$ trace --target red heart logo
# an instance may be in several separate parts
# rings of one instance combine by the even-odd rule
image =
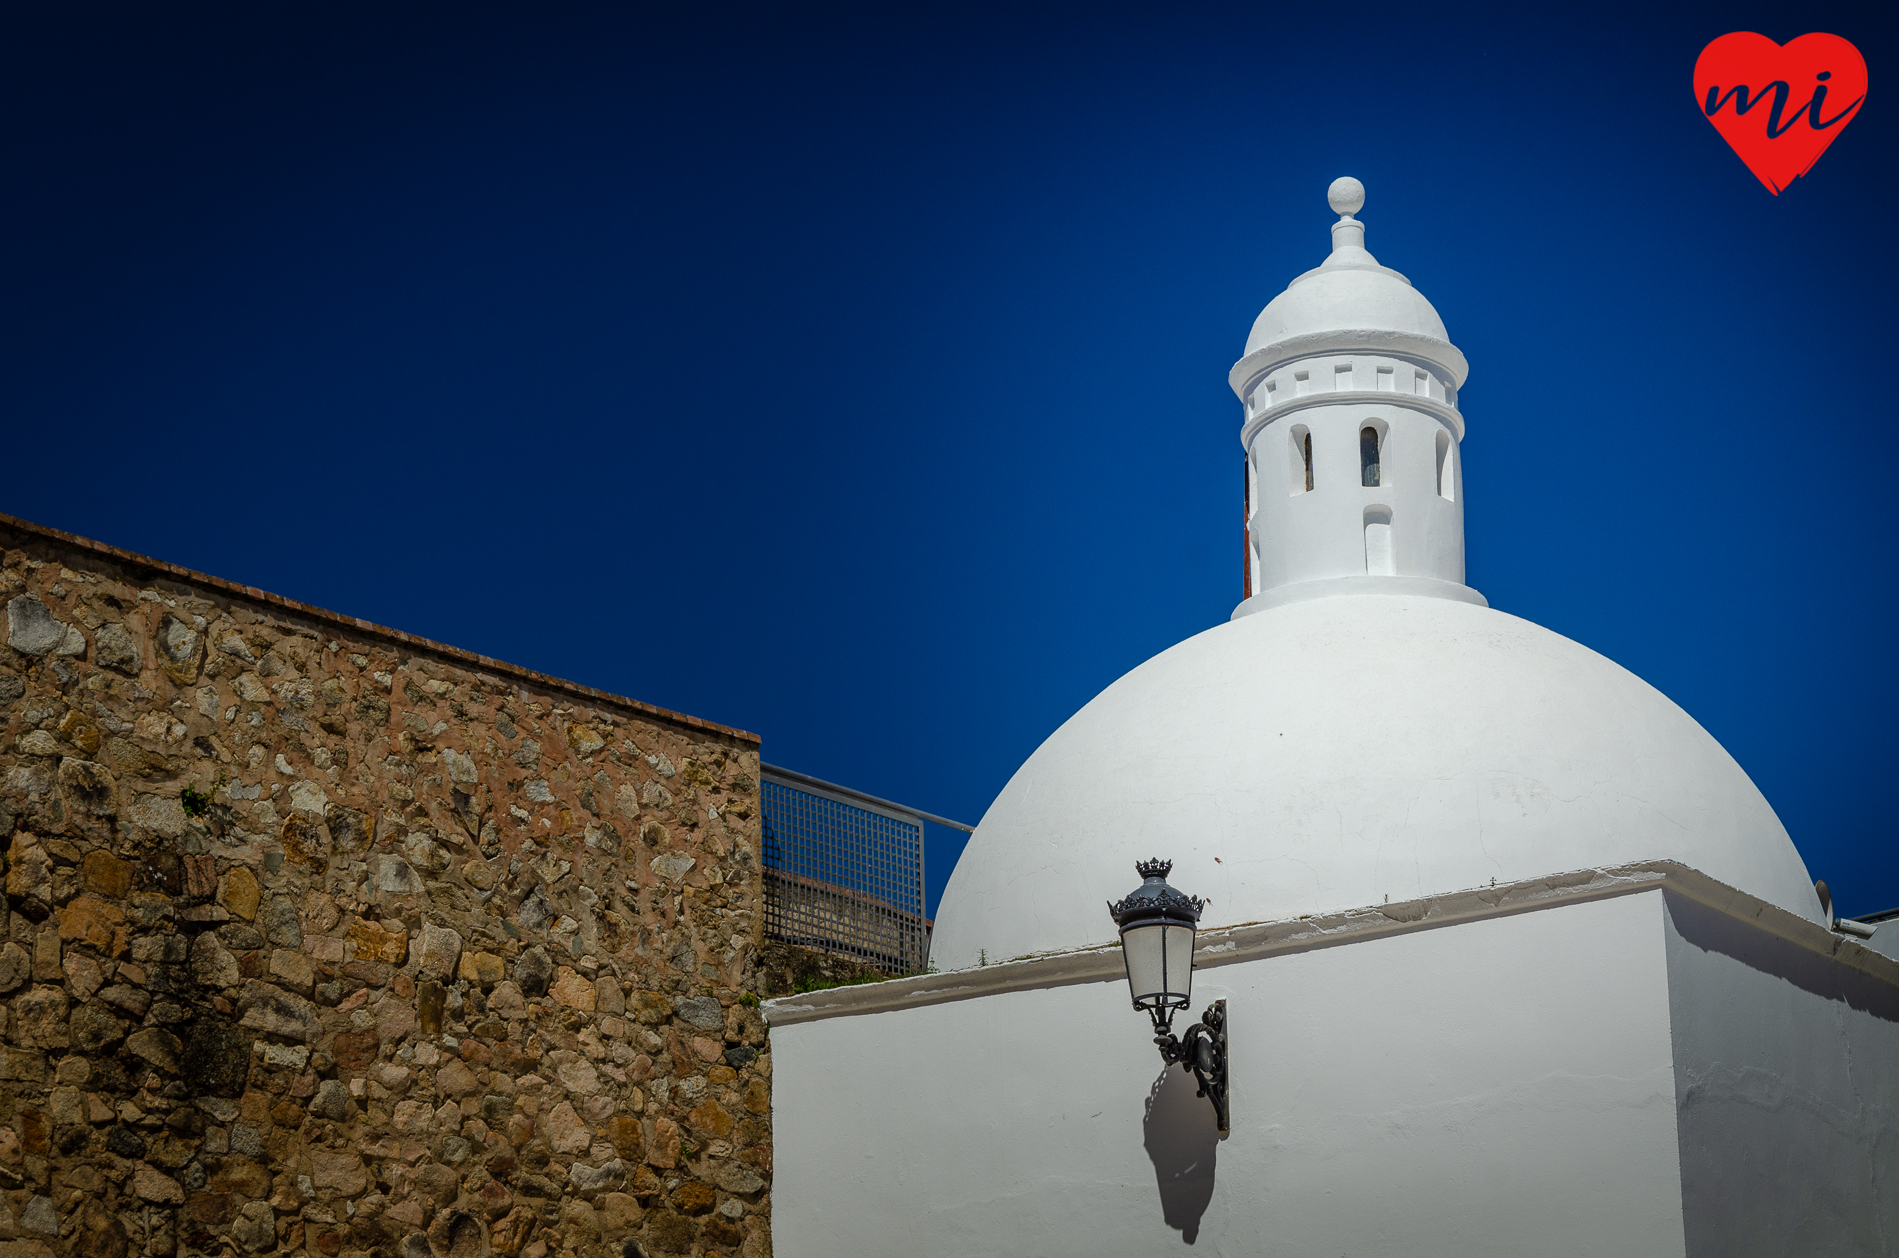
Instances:
[[[1858,49],[1846,39],[1828,33],[1807,33],[1782,46],[1755,32],[1734,32],[1715,39],[1702,50],[1693,72],[1697,105],[1754,174],[1775,195],[1809,170],[1857,112],[1867,91],[1867,67]]]

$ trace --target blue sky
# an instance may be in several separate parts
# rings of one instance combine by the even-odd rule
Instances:
[[[1473,365],[1464,409],[1469,578],[1493,603],[1600,650],[1669,694],[1723,742],[1758,783],[1846,914],[1899,906],[1894,827],[1893,367],[1893,125],[1879,104],[1895,28],[1878,7],[1810,4],[1549,8],[1388,5],[828,7],[365,5],[15,7],[0,17],[4,278],[0,285],[0,510],[764,735],[766,759],[972,822],[1038,742],[1118,674],[1227,615],[1240,593],[1238,409],[1224,378],[1258,309],[1328,248],[1325,185],[1346,172],[1367,183],[1368,246],[1430,296]],[[1845,35],[1870,63],[1869,102],[1807,176],[1771,197],[1695,111],[1690,71],[1705,42],[1729,30]],[[961,836],[932,829],[932,905]]]

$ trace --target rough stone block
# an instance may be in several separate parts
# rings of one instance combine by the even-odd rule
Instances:
[[[638,1161],[642,1157],[644,1148],[643,1125],[637,1117],[620,1115],[609,1118],[606,1124],[607,1136],[622,1157]]]
[[[86,641],[80,631],[54,618],[51,612],[36,595],[20,595],[7,602],[8,646],[25,655],[35,656],[84,654]]]
[[[183,860],[185,880],[184,893],[187,898],[202,900],[210,897],[217,888],[215,861],[211,856],[200,854],[187,854]]]
[[[55,735],[43,730],[31,730],[17,737],[15,744],[16,751],[23,755],[52,758],[62,755],[62,749]]]
[[[44,1054],[32,1051],[0,1047],[0,1080],[42,1084],[47,1078],[47,1066]]]
[[[713,1100],[708,1099],[688,1113],[688,1121],[693,1131],[716,1138],[724,1138],[731,1133],[735,1120]]]
[[[580,975],[571,967],[561,966],[556,969],[550,993],[561,1005],[587,1012],[592,1012],[596,1009],[597,994],[593,982]]]
[[[192,977],[201,987],[226,988],[234,986],[242,979],[236,958],[224,947],[222,942],[214,933],[207,931],[197,936],[191,943],[189,965]]]
[[[52,857],[34,835],[27,832],[15,833],[7,853],[6,888],[9,895],[24,899],[51,900]]]
[[[434,1084],[440,1092],[452,1097],[469,1095],[479,1090],[479,1082],[473,1070],[460,1060],[451,1060],[436,1071]]]
[[[75,708],[66,714],[57,725],[58,735],[87,755],[95,753],[103,742],[98,725]]]
[[[690,1215],[702,1215],[710,1212],[716,1203],[716,1193],[706,1184],[696,1181],[689,1181],[678,1188],[673,1195],[673,1200],[676,1207]]]
[[[670,998],[659,992],[639,991],[634,994],[631,1009],[639,1023],[650,1026],[663,1024],[671,1017],[674,1011],[673,1003]]]
[[[609,1239],[639,1227],[644,1213],[637,1199],[625,1192],[608,1192],[598,1202],[600,1228],[603,1235]]]
[[[554,1153],[573,1154],[585,1151],[592,1144],[592,1132],[576,1112],[570,1102],[562,1101],[539,1123],[540,1129]]]
[[[443,764],[448,769],[450,781],[457,784],[470,785],[477,783],[479,779],[476,763],[473,758],[465,753],[452,748],[443,748],[441,752]]]
[[[197,681],[203,644],[202,634],[170,613],[166,613],[162,618],[153,640],[159,662],[173,682],[180,685],[189,685]]]
[[[274,1247],[277,1239],[274,1210],[265,1202],[255,1201],[242,1205],[232,1223],[229,1234],[246,1252],[257,1253]]]
[[[375,1029],[339,1032],[334,1040],[331,1052],[338,1068],[353,1071],[366,1070],[376,1062],[380,1045],[380,1039]]]
[[[71,1047],[83,1053],[97,1053],[119,1042],[124,1036],[125,1026],[102,1002],[88,1002],[74,1008],[71,1015],[69,1029]]]
[[[272,950],[268,972],[271,980],[306,996],[312,991],[315,977],[315,966],[313,961],[305,952],[284,948]]]
[[[596,1193],[604,1189],[621,1184],[624,1180],[626,1167],[617,1157],[597,1166],[589,1166],[576,1160],[569,1168],[569,1181],[577,1192]]]
[[[529,1238],[539,1225],[538,1212],[526,1206],[517,1206],[490,1230],[490,1242],[492,1249],[499,1254],[512,1254],[521,1251],[527,1244]]]
[[[667,1211],[658,1211],[648,1215],[647,1227],[649,1239],[663,1252],[686,1253],[692,1251],[696,1230],[693,1219],[683,1214]]]
[[[152,1004],[152,999],[148,993],[138,988],[123,984],[116,984],[103,988],[99,993],[100,999],[138,1021],[143,1021]]]
[[[647,1150],[646,1162],[651,1165],[663,1169],[672,1169],[679,1159],[681,1131],[677,1123],[670,1118],[661,1117],[655,1120],[655,1135]]]
[[[24,1047],[63,1048],[70,1046],[70,1035],[67,1018],[69,1001],[63,987],[39,986],[14,1000],[12,1021],[13,1039]]]
[[[361,1155],[353,1150],[341,1150],[311,1149],[308,1154],[314,1186],[320,1189],[333,1189],[352,1196],[363,1191],[367,1185],[367,1175]]]
[[[127,1038],[126,1048],[158,1070],[170,1074],[180,1073],[182,1066],[183,1043],[174,1035],[160,1028],[146,1028],[135,1032]]]
[[[415,1033],[417,1025],[416,1011],[414,1007],[400,1000],[385,999],[377,1011],[377,1030],[382,1040],[388,1043],[398,1043]]]
[[[50,924],[41,928],[35,935],[32,968],[34,981],[57,983],[64,978],[60,932],[57,925]]]
[[[60,792],[66,803],[83,815],[110,816],[116,813],[118,807],[116,782],[107,767],[88,760],[64,756],[60,761],[57,777]]]
[[[97,665],[136,677],[143,668],[142,652],[137,641],[124,624],[112,623],[100,628],[95,635],[93,659]]]
[[[378,891],[393,894],[421,894],[425,889],[422,879],[408,863],[395,856],[381,856],[372,863],[375,869],[375,885]]]
[[[420,933],[418,965],[421,972],[445,978],[454,978],[463,940],[458,932],[432,922],[425,922]]]
[[[741,1163],[728,1161],[721,1168],[718,1174],[719,1186],[732,1193],[743,1195],[749,1195],[762,1191],[766,1182],[750,1168]]]
[[[120,859],[103,850],[94,850],[86,854],[83,866],[83,877],[86,888],[102,896],[115,899],[123,898],[130,893],[134,868],[131,863]]]
[[[722,1031],[724,1024],[724,1009],[716,998],[708,996],[683,998],[675,1003],[675,1012],[678,1017],[693,1026],[705,1030]]]
[[[125,953],[130,945],[124,912],[111,902],[92,895],[82,895],[69,902],[59,911],[59,932],[62,939],[85,943],[105,956],[116,957]]]
[[[315,1007],[307,1000],[269,984],[253,981],[247,984],[240,1005],[241,1013],[240,1026],[306,1042],[316,1040],[320,1030],[320,1023]]]
[[[285,819],[279,831],[279,837],[287,860],[310,869],[320,870],[326,865],[329,851],[329,844],[316,817],[307,812],[299,811]]]
[[[673,851],[654,859],[651,863],[654,872],[676,884],[697,864],[696,858],[681,852]]]
[[[308,1108],[312,1115],[336,1121],[345,1121],[355,1113],[355,1107],[346,1085],[339,1080],[327,1079],[318,1084],[314,1097]]]
[[[149,794],[135,796],[132,806],[126,813],[126,819],[135,825],[165,838],[176,838],[183,834],[189,822],[179,799]]]
[[[351,924],[347,933],[349,955],[362,960],[398,965],[406,963],[408,952],[409,933],[407,929],[387,930],[378,923],[359,919]]]
[[[497,1017],[507,1019],[517,1019],[525,1017],[527,1011],[525,1001],[519,988],[513,981],[504,981],[496,986],[489,998],[488,1006],[491,1013]]]
[[[225,875],[219,888],[218,903],[238,917],[248,921],[255,918],[261,900],[261,888],[255,875],[248,867],[240,865],[234,867]]]
[[[33,967],[33,956],[18,943],[8,942],[0,950],[0,992],[10,992],[31,979]]]
[[[177,1181],[146,1165],[136,1167],[133,1178],[133,1190],[139,1198],[155,1204],[168,1205],[182,1205],[184,1201],[184,1191]]]
[[[572,1053],[562,1053],[567,1059],[556,1064],[554,1068],[555,1077],[564,1089],[577,1096],[586,1097],[598,1092],[600,1087],[598,1075],[592,1064],[583,1057]]]
[[[505,965],[501,958],[489,952],[464,952],[459,956],[458,977],[483,987],[491,987],[501,982],[505,976]]]
[[[247,1197],[261,1197],[269,1192],[271,1183],[270,1175],[265,1167],[245,1156],[232,1156],[224,1159],[209,1181],[211,1192],[232,1193]]]
[[[300,921],[295,902],[290,895],[274,894],[264,899],[258,924],[263,930],[269,942],[279,947],[296,948],[301,947],[303,943]]]
[[[431,980],[419,985],[416,1006],[416,1020],[423,1034],[431,1036],[440,1034],[446,1005],[446,991],[442,984]]]

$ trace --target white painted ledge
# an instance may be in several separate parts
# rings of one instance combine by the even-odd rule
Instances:
[[[1539,879],[1315,916],[1203,931],[1194,950],[1196,970],[1493,918],[1657,890],[1679,895],[1798,946],[1899,988],[1899,963],[1854,940],[1672,861],[1654,861],[1553,875]],[[1121,982],[1125,977],[1118,942],[1087,949],[1022,958],[989,966],[775,998],[761,1004],[767,1022],[776,1026],[934,1005],[1016,991],[1045,989],[1094,982]]]
[[[1300,582],[1264,589],[1235,607],[1230,620],[1289,604],[1343,595],[1371,595],[1431,597],[1489,607],[1488,602],[1481,593],[1464,584],[1432,577],[1389,575],[1357,575]]]
[[[1432,336],[1386,329],[1341,329],[1298,334],[1260,347],[1238,360],[1229,371],[1229,384],[1241,398],[1254,381],[1285,364],[1301,358],[1335,354],[1372,353],[1412,359],[1445,369],[1454,388],[1462,388],[1470,372],[1466,356],[1452,344]]]

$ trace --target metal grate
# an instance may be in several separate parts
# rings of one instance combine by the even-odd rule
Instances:
[[[891,974],[917,973],[927,965],[928,930],[924,912],[924,856],[922,816],[867,796],[783,770],[761,771],[766,906],[765,927],[768,937],[850,956]]]

